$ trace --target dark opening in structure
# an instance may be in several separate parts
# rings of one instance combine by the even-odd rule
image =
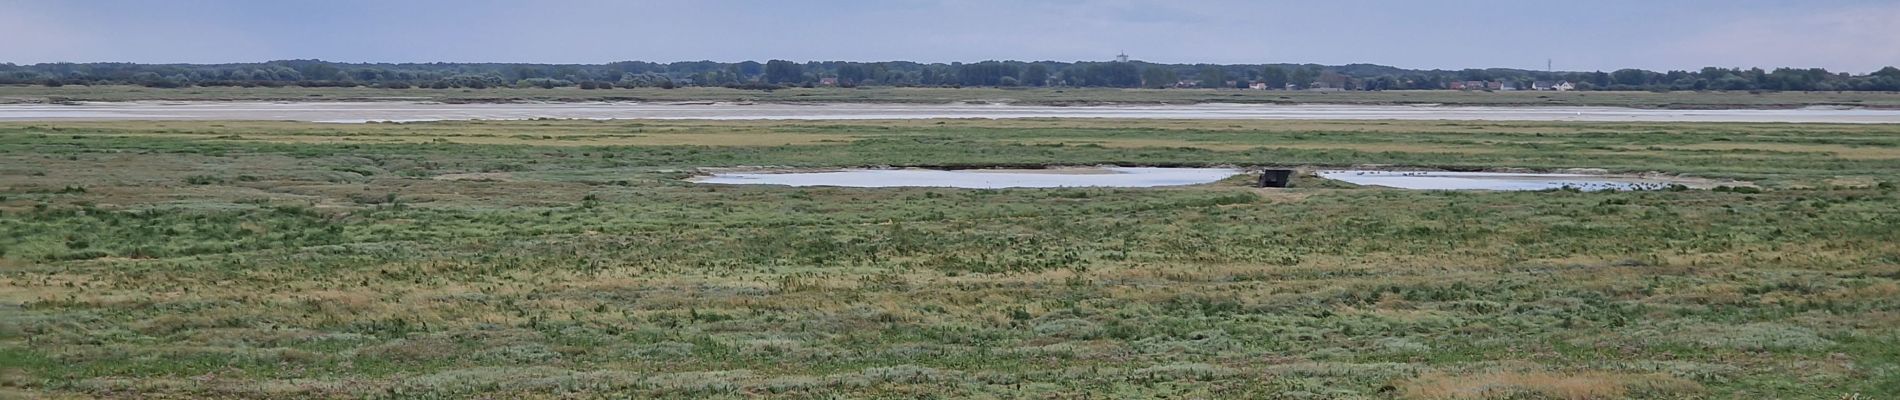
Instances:
[[[1259,187],[1290,187],[1292,178],[1295,171],[1287,169],[1268,169],[1262,171],[1258,184]]]

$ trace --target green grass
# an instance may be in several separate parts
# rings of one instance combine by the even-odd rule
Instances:
[[[1028,120],[827,122],[567,121],[337,125],[264,122],[6,123],[0,131],[0,391],[47,397],[291,398],[740,398],[1183,397],[1220,398],[1727,398],[1885,398],[1900,392],[1900,252],[1896,182],[1900,127],[1873,125]],[[1413,192],[1301,180],[1294,190],[1253,189],[1238,180],[1186,188],[987,190],[698,186],[680,181],[698,167],[918,165],[1017,166],[1047,163],[1183,165],[1389,165],[1470,168],[1594,168],[1753,180],[1760,191],[1552,192]],[[635,129],[671,144],[621,143]],[[825,137],[826,141],[755,142],[754,137]]]

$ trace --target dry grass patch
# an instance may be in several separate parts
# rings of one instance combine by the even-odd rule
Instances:
[[[1312,143],[1310,144],[1280,144],[1261,146],[1271,148],[1284,149],[1347,150],[1367,152],[1397,152],[1430,153],[1481,154],[1501,153],[1506,150],[1495,147],[1458,146],[1452,145],[1412,143],[1372,143],[1362,144],[1340,143]]]
[[[476,173],[457,173],[438,175],[432,179],[450,181],[484,181],[507,182],[515,181],[514,174],[505,172],[480,172]]]
[[[1900,148],[1825,144],[1760,143],[1699,143],[1693,144],[1652,147],[1669,150],[1751,150],[1781,152],[1794,152],[1827,153],[1839,158],[1859,160],[1873,160],[1900,159]],[[1652,146],[1625,146],[1633,150],[1645,150]]]
[[[1490,372],[1470,375],[1447,375],[1439,373],[1430,373],[1399,385],[1404,397],[1415,399],[1500,399],[1530,396],[1566,399],[1603,399],[1683,394],[1701,391],[1701,386],[1694,382],[1661,374],[1630,374],[1603,372],[1560,373],[1552,372]]]
[[[442,143],[488,145],[577,146],[658,146],[681,145],[716,146],[759,146],[804,145],[851,142],[857,137],[848,135],[744,133],[708,133],[698,134],[601,135],[597,136],[572,135],[537,137],[453,135],[336,136],[283,134],[244,136],[233,138],[196,134],[120,134],[123,136],[217,140],[237,140],[279,143],[317,144],[366,143]]]

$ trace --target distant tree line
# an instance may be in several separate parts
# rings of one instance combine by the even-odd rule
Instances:
[[[212,64],[53,63],[25,65],[0,64],[0,84],[46,86],[124,84],[164,88],[194,86],[267,86],[419,88],[566,87],[601,89],[649,87],[712,86],[757,89],[821,85],[854,86],[997,87],[1152,87],[1246,88],[1257,83],[1271,89],[1408,90],[1452,88],[1471,81],[1495,82],[1504,87],[1530,88],[1533,82],[1570,82],[1580,90],[1652,90],[1900,91],[1900,69],[1888,67],[1863,75],[1812,68],[1745,69],[1708,67],[1699,70],[1659,72],[1627,68],[1610,72],[1553,72],[1512,69],[1417,70],[1369,64],[1330,66],[1311,64],[1160,64],[1137,61],[1117,62],[989,61],[970,63],[862,62],[797,62],[778,60],[728,63],[707,61],[660,63],[631,61],[602,64],[425,63],[340,63],[317,60],[283,60],[258,63]]]

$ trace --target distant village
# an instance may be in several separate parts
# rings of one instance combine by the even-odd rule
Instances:
[[[1280,87],[1275,87],[1263,81],[1251,81],[1242,86],[1242,82],[1237,80],[1229,80],[1217,85],[1210,85],[1200,80],[1179,80],[1168,87],[1182,89],[1205,88],[1244,88],[1248,90],[1328,91],[1365,90],[1351,84],[1349,79],[1342,76],[1337,79],[1328,79],[1323,75],[1320,80],[1316,80],[1303,86],[1292,83],[1288,83]],[[1534,81],[1527,83],[1500,81],[1454,81],[1446,83],[1442,89],[1465,91],[1576,91],[1576,85],[1567,81]],[[818,82],[818,86],[841,86],[838,77],[821,77]]]
[[[1577,89],[1574,84],[1566,81],[1534,81],[1526,85],[1514,82],[1496,81],[1454,81],[1446,84],[1444,89],[1466,91],[1517,91],[1521,90],[1540,91],[1569,91]],[[1315,81],[1310,83],[1303,88],[1298,85],[1289,83],[1281,87],[1272,87],[1268,83],[1256,81],[1247,84],[1245,88],[1249,90],[1292,90],[1315,91],[1334,91],[1357,90],[1350,85],[1337,82]],[[1214,85],[1210,86],[1199,80],[1181,80],[1174,83],[1173,88],[1238,88],[1241,82],[1231,80],[1224,82],[1224,85]]]
[[[1504,91],[1900,91],[1900,68],[1888,67],[1861,75],[1818,68],[1735,68],[1707,67],[1694,70],[1652,71],[1628,68],[1611,71],[1557,71],[1547,62],[1542,70],[1502,68],[1451,70],[1420,70],[1370,64],[1168,64],[1139,61],[1122,54],[1106,61],[998,61],[934,63],[767,60],[734,62],[688,61],[665,63],[625,61],[600,64],[410,63],[345,63],[316,60],[279,60],[256,63],[202,64],[58,63],[23,65],[0,63],[0,85],[137,85],[156,88],[209,87],[338,87],[463,89],[575,87],[586,90],[647,88],[712,87],[758,90],[798,87],[1026,87],[1173,88],[1322,91],[1441,90],[1489,92]]]
[[[1310,82],[1288,82],[1278,85],[1262,80],[1243,80],[1235,79],[1213,82],[1202,79],[1172,79],[1176,71],[1168,70],[1162,75],[1173,81],[1170,85],[1168,80],[1155,81],[1144,73],[1139,83],[1140,87],[1188,89],[1202,88],[1213,89],[1276,90],[1297,91],[1321,91],[1383,90],[1392,85],[1392,81],[1381,81],[1388,78],[1356,78],[1330,70],[1319,70]],[[1569,91],[1578,90],[1578,85],[1568,81],[1554,80],[1518,81],[1504,80],[1456,80],[1441,83],[1435,89],[1466,91]],[[820,75],[815,86],[853,86],[853,81],[841,79],[836,75]],[[1070,84],[1056,77],[1045,77],[1045,82],[1031,83],[1016,81],[1018,85],[1026,84],[1032,86],[1053,86]],[[1126,65],[1133,61],[1124,53],[1115,56],[1113,63]],[[1432,89],[1411,84],[1410,89]]]
[[[1181,89],[1206,88],[1243,88],[1247,90],[1329,91],[1366,90],[1365,87],[1352,85],[1350,78],[1336,74],[1322,74],[1321,78],[1304,85],[1288,83],[1280,87],[1275,87],[1266,82],[1258,81],[1243,82],[1236,80],[1228,80],[1216,85],[1210,85],[1200,80],[1178,80],[1167,87]],[[1495,80],[1493,81],[1454,81],[1446,83],[1442,89],[1465,91],[1569,91],[1576,90],[1576,85],[1567,81],[1535,81],[1524,83]],[[841,86],[840,78],[833,76],[818,78],[817,86]]]

